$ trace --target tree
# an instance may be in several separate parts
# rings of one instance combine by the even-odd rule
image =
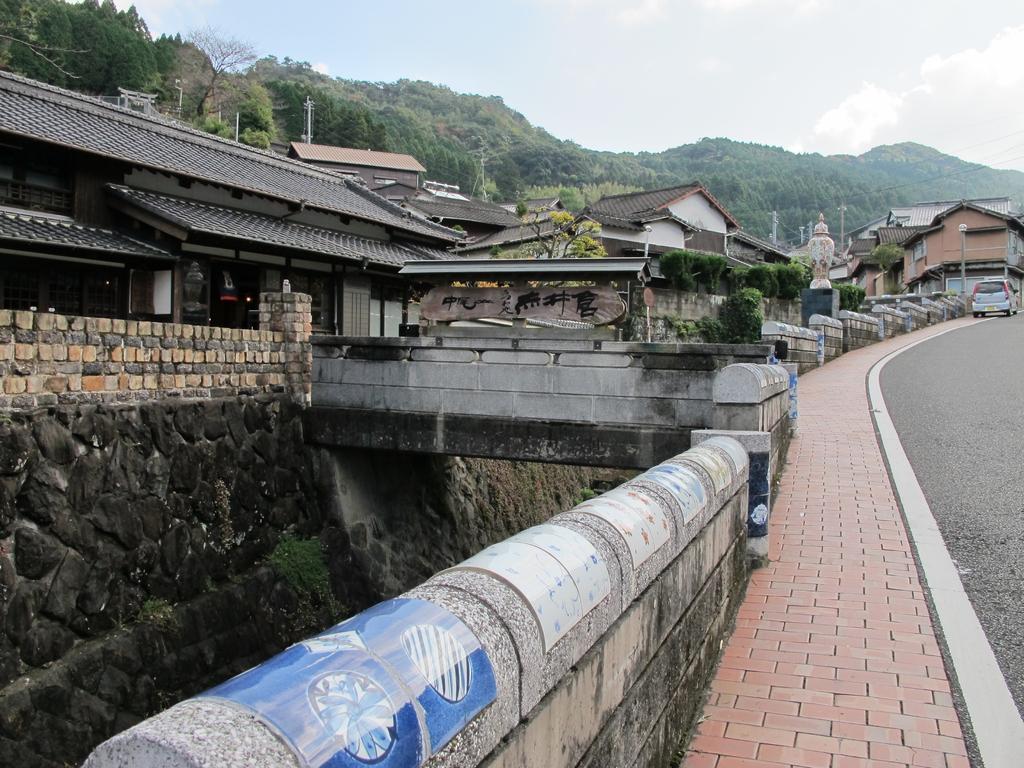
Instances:
[[[193,30],[188,35],[187,42],[204,54],[208,71],[204,82],[202,95],[198,102],[197,115],[202,115],[206,113],[209,101],[215,96],[217,84],[225,74],[242,70],[254,63],[258,58],[254,46],[248,42],[225,36],[218,30],[210,26]]]
[[[582,217],[578,218],[565,210],[552,212],[537,212],[528,216],[522,225],[536,235],[537,240],[500,254],[505,258],[513,257],[534,258],[604,258],[607,253],[600,239],[600,226],[592,220]]]
[[[888,293],[893,286],[890,271],[894,265],[902,261],[904,257],[904,251],[901,246],[894,244],[882,244],[874,248],[868,256],[863,259],[865,263],[877,265],[883,276],[883,288]]]

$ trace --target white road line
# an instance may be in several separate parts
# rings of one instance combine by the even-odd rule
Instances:
[[[895,351],[876,363],[868,374],[868,391],[879,436],[889,464],[893,486],[902,505],[909,530],[917,549],[917,554],[968,712],[985,768],[1019,768],[1024,762],[1024,725],[990,645],[966,593],[945,543],[887,410],[879,381],[882,368],[897,355],[917,345],[959,328],[951,328]]]

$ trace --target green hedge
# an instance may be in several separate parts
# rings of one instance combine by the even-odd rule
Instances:
[[[677,250],[664,254],[660,259],[660,267],[663,275],[670,280],[676,289],[691,292],[702,290],[710,293],[714,293],[727,269],[727,262],[722,256],[685,250]]]
[[[761,341],[761,328],[764,321],[761,309],[762,293],[755,288],[748,287],[738,290],[727,298],[721,309],[721,322],[724,341],[728,343],[751,343]]]
[[[853,284],[840,284],[835,286],[840,295],[840,310],[858,311],[866,296],[865,289]]]
[[[730,285],[733,291],[746,287],[754,288],[760,291],[764,297],[792,300],[799,298],[801,290],[809,286],[810,278],[804,265],[797,263],[787,264],[760,264],[747,268],[734,269],[729,276]]]

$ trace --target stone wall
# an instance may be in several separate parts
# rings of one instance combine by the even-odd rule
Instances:
[[[702,318],[719,318],[722,306],[728,297],[724,295],[690,292],[661,288],[651,288],[655,297],[655,306],[651,309],[652,341],[672,343],[678,341],[674,323],[680,320],[696,321]],[[764,320],[799,325],[801,321],[801,303],[799,299],[791,300],[765,297],[762,301],[762,312]],[[629,341],[644,341],[646,337],[646,308],[643,303],[642,290],[634,290],[631,302],[631,312],[633,321],[629,326]]]
[[[290,392],[300,401],[308,398],[310,357],[310,296],[303,294],[262,293],[261,297],[261,331],[170,323],[66,316],[49,313],[0,310],[0,408],[20,409],[77,402],[88,403],[138,401],[171,396],[207,398],[243,393]]]
[[[928,326],[930,320],[928,311],[922,304],[904,300],[897,307],[911,318],[911,330],[916,330]]]
[[[892,338],[912,330],[911,320],[908,314],[896,308],[892,305],[878,303],[872,306],[872,314],[878,318],[885,338]]]

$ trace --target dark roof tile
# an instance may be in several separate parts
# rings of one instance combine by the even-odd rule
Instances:
[[[459,237],[457,232],[411,216],[407,212],[356,182],[334,173],[207,134],[158,117],[147,116],[88,97],[0,71],[0,132],[6,132],[220,185],[340,213],[412,234],[453,242]]]
[[[0,214],[0,239],[14,241],[95,251],[109,254],[174,261],[176,257],[163,250],[110,230],[82,225],[62,217],[40,216],[3,210]]]
[[[333,230],[287,221],[271,216],[216,206],[111,184],[108,189],[116,197],[157,217],[190,231],[294,249],[358,262],[365,258],[372,263],[400,267],[406,260],[440,259],[451,258],[451,254],[444,250],[395,241],[380,241],[351,235]]]

